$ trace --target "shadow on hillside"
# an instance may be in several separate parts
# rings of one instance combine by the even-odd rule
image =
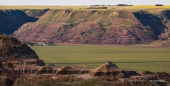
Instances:
[[[146,27],[146,29],[153,31],[156,36],[157,36],[164,32],[164,30],[168,27],[165,26],[161,20],[161,19],[156,16],[144,11],[140,11],[138,12],[134,12],[134,16]]]
[[[0,28],[1,26],[0,31],[2,33],[8,34],[8,35],[13,33],[15,31],[25,23],[32,22],[34,22],[38,20],[38,18],[31,17],[27,16],[27,14],[20,10],[6,10],[4,11],[0,10]]]
[[[162,11],[162,13],[166,18],[170,19],[170,10],[164,10],[166,11]]]
[[[169,63],[170,61],[143,61],[139,62],[138,61],[134,62],[112,62],[115,63],[159,63],[164,62],[165,63]],[[83,62],[81,63],[45,63],[48,64],[93,64],[91,63],[96,64],[101,64],[105,62],[84,62],[86,63]]]

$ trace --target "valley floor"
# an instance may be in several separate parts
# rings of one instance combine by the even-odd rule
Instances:
[[[46,64],[55,64],[57,67],[70,66],[76,65],[82,68],[83,69],[90,69],[98,67],[98,66],[107,61],[111,61],[117,65],[123,70],[133,70],[139,72],[137,73],[141,73],[143,71],[164,72],[162,71],[170,73],[170,70],[168,65],[170,65],[170,50],[169,48],[161,47],[157,47],[142,45],[125,46],[107,45],[99,46],[101,45],[60,45],[58,46],[32,46],[31,48],[36,51],[36,52],[40,58],[44,60]]]

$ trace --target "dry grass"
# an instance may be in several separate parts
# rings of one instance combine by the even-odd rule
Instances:
[[[23,5],[19,6],[9,6],[3,5],[5,6],[1,5],[0,8],[1,9],[48,9],[46,8],[53,9],[80,9],[78,10],[82,9],[86,9],[92,6],[21,6]],[[135,5],[133,6],[105,6],[109,9],[170,9],[170,5],[161,6],[147,5]]]
[[[89,6],[2,6],[1,4],[0,9],[48,9],[46,8],[53,9],[80,9],[83,8],[81,9],[89,8]]]
[[[141,8],[146,9],[152,8],[161,9],[170,9],[170,5],[160,6],[148,5],[134,5],[136,6],[132,6],[132,8],[136,8],[143,9]]]

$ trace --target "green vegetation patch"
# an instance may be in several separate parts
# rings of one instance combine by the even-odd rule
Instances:
[[[140,73],[140,72],[148,70],[151,71],[156,72],[160,71],[161,73],[162,71],[169,72],[170,74],[170,70],[168,65],[170,65],[170,48],[154,47],[133,46],[109,46],[89,45],[68,45],[64,45],[62,46],[47,46],[43,47],[37,46],[31,47],[32,49],[36,51],[36,52],[39,56],[42,59],[48,64],[54,64],[58,67],[66,66],[77,65],[84,69],[95,68],[99,66],[108,60],[111,61],[120,67],[121,69],[126,70],[134,70]]]

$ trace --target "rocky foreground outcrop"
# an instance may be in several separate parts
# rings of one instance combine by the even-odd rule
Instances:
[[[116,65],[111,62],[112,61],[107,61],[107,62],[103,64],[97,68],[90,71],[90,74],[93,76],[100,76],[101,77],[102,76],[111,77],[115,79],[116,80],[123,78],[127,78],[131,76],[132,75],[139,75],[137,72],[133,71],[125,71],[121,69]]]
[[[19,72],[28,73],[34,72],[36,71],[38,66],[45,66],[45,62],[44,64],[43,60],[40,60],[36,53],[29,47],[27,45],[20,42],[17,39],[3,35],[0,35],[0,73],[7,71],[15,71]]]
[[[84,70],[80,68],[77,66],[68,66],[60,68],[58,68],[54,65],[53,64],[47,65],[42,61],[44,60],[40,60],[36,53],[29,47],[16,39],[15,38],[0,34],[0,82],[1,86],[12,86],[15,84],[14,83],[18,85],[16,86],[23,84],[24,86],[25,82],[27,85],[30,81],[35,83],[31,83],[32,85],[38,83],[43,84],[42,80],[47,80],[51,81],[51,80],[56,82],[55,79],[58,82],[66,82],[64,81],[71,82],[84,79],[94,79],[99,80],[99,81],[95,83],[108,82],[115,82],[115,81],[120,83],[123,84],[118,86],[164,86],[168,83],[170,82],[170,74],[163,72],[152,72],[146,71],[141,74],[136,73],[138,72],[132,71],[125,71],[121,69],[110,61],[108,61],[97,68],[95,69],[88,70]],[[41,76],[42,77],[37,80],[37,76]],[[55,84],[52,82],[47,84],[50,85]],[[117,86],[117,83],[112,84]]]
[[[0,34],[0,81],[1,85],[6,86],[11,86],[13,82],[20,74],[28,74],[35,73],[41,66],[45,66],[45,64],[43,60],[40,60],[36,53],[29,47],[25,44],[22,43],[16,39],[15,38]]]
[[[99,68],[88,70],[83,70],[77,66],[68,66],[56,69],[57,68],[53,65],[48,65],[41,68],[38,71],[35,76],[29,75],[24,75],[16,80],[15,84],[18,85],[36,85],[37,83],[39,84],[48,83],[48,85],[52,85],[56,86],[60,85],[61,82],[63,86],[65,83],[66,85],[67,86],[72,86],[72,82],[74,86],[88,86],[90,82],[91,83],[94,83],[93,84],[89,86],[97,86],[101,85],[108,86],[169,86],[167,85],[169,82],[170,78],[170,74],[163,72],[156,72],[145,71],[141,74],[139,74],[134,71],[124,71],[121,69],[116,65],[109,61],[107,61],[107,62],[98,67]],[[78,84],[74,85],[76,84],[74,83],[80,83]],[[42,75],[42,74],[46,74],[47,75]],[[28,83],[31,82],[33,83]]]

